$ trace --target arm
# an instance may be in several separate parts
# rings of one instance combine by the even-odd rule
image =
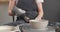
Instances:
[[[8,12],[10,16],[13,16],[12,10],[15,4],[15,0],[9,0]]]
[[[42,3],[37,1],[37,0],[36,1],[38,8],[38,16],[35,18],[41,19],[43,16],[43,10]]]

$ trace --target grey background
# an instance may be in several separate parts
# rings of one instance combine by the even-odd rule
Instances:
[[[3,3],[5,4],[0,4],[0,25],[7,23],[12,22],[12,17],[8,15],[8,3]]]
[[[60,20],[60,0],[45,0],[44,4],[43,2],[44,12],[44,18],[50,20],[51,23],[55,22],[59,22]]]
[[[60,21],[60,0],[44,0],[43,6],[44,12],[44,18],[49,20],[51,23]],[[6,4],[0,4],[0,24],[12,22],[12,17],[8,15],[8,3]]]

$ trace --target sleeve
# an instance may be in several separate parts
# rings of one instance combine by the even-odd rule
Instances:
[[[18,0],[16,0],[16,5],[18,2]]]
[[[43,3],[45,1],[43,0],[36,0],[37,3]]]

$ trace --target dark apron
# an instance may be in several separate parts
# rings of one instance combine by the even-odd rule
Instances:
[[[37,6],[35,0],[18,0],[18,2],[16,6],[21,9],[25,10],[26,11],[26,14],[25,14],[26,16],[29,17],[30,19],[35,19],[37,17],[38,14],[38,9],[37,9]],[[23,20],[23,18],[19,16],[19,17],[17,17],[17,21],[19,21],[20,22],[20,20]],[[21,21],[22,23],[23,21]],[[25,21],[24,21],[25,22]]]

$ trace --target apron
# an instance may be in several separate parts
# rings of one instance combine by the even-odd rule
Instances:
[[[18,0],[18,4],[17,2],[16,7],[20,8],[21,9],[26,11],[26,14],[25,15],[31,19],[35,19],[38,15],[38,8],[36,3],[35,0]],[[23,19],[20,15],[18,18],[17,16],[17,21],[20,21],[21,19],[24,20]],[[22,22],[22,21],[21,21],[21,22]]]

